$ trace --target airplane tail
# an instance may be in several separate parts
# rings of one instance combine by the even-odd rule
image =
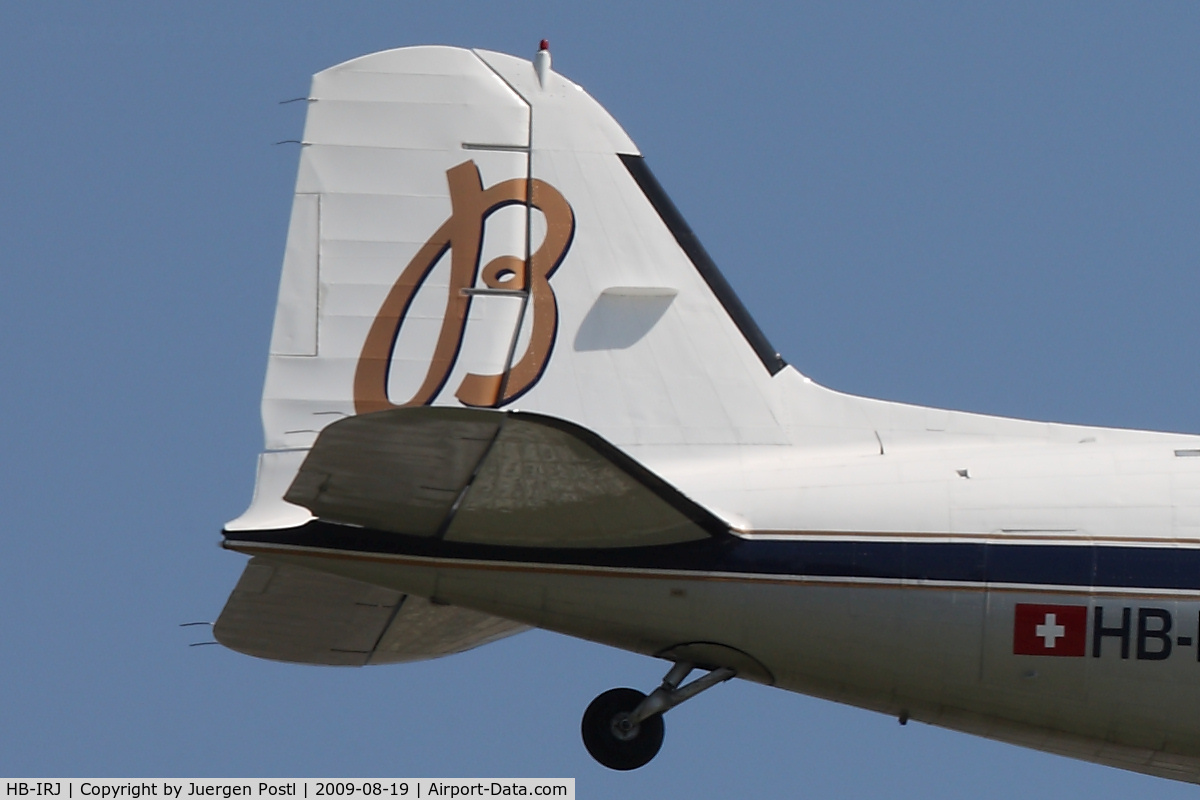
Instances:
[[[744,309],[620,126],[580,87],[550,70],[548,53],[540,53],[536,63],[497,53],[442,47],[412,47],[366,55],[313,76],[262,407],[265,443],[253,507],[229,528],[286,527],[311,519],[308,511],[281,500],[322,428],[346,416],[407,406],[442,406],[531,411],[579,424],[619,447],[783,443],[784,434],[771,379],[786,366]]]

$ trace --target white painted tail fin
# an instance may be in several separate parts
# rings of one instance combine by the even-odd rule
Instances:
[[[316,435],[328,424],[349,415],[413,404],[532,410],[583,425],[617,445],[766,444],[785,440],[768,385],[785,364],[765,340],[650,173],[629,137],[589,95],[548,67],[497,53],[421,46],[366,55],[317,74],[313,80],[263,401],[265,445],[254,506],[236,527],[298,525],[309,513],[280,500]]]

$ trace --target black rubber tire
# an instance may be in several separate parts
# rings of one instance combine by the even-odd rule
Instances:
[[[614,770],[626,771],[636,769],[645,765],[657,754],[663,742],[665,727],[662,715],[658,714],[645,720],[624,738],[619,738],[613,727],[614,720],[619,714],[632,712],[646,696],[632,688],[616,688],[603,693],[594,699],[583,715],[581,730],[585,746],[594,759],[604,766]]]

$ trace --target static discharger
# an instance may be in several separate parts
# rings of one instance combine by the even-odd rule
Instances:
[[[544,88],[546,78],[550,71],[551,67],[551,55],[549,51],[549,43],[547,39],[542,39],[539,44],[539,48],[534,60],[534,67],[540,86]]]

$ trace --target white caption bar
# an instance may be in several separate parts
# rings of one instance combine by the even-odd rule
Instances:
[[[144,798],[165,798],[169,800],[194,800],[198,798],[297,798],[301,800],[312,798],[386,800],[401,798],[408,800],[507,797],[553,798],[571,800],[575,799],[575,779],[431,779],[427,778],[330,780],[304,779],[15,779],[0,778],[1,800],[43,798],[70,800],[140,800]]]

